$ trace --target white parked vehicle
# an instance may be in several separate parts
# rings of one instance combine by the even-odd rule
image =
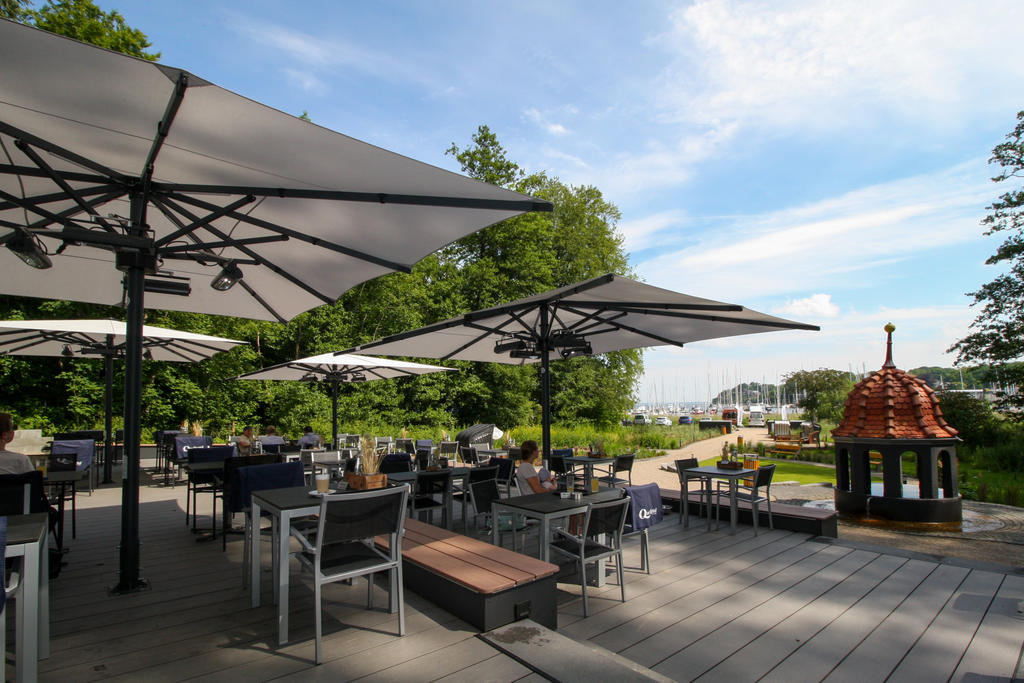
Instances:
[[[665,416],[658,416],[655,420],[654,424],[661,426],[672,426],[672,421],[669,417]]]
[[[634,425],[651,425],[653,421],[650,416],[644,413],[636,413],[633,420]]]
[[[751,405],[749,408],[749,426],[754,427],[763,427],[765,424],[765,411],[763,407],[759,405]]]

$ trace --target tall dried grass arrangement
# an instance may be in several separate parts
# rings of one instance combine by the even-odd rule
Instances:
[[[384,456],[383,452],[378,452],[376,448],[376,441],[373,435],[365,434],[361,438],[360,443],[362,472],[367,475],[379,473],[379,469]]]

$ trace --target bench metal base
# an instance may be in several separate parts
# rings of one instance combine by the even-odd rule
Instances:
[[[482,631],[489,631],[527,617],[550,629],[557,629],[557,598],[556,575],[552,575],[493,594],[481,594],[407,560],[403,560],[404,585],[407,589],[423,597]]]

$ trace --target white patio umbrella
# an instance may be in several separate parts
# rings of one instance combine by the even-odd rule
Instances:
[[[384,273],[410,270],[414,263],[439,248],[491,224],[528,211],[551,211],[551,204],[435,168],[320,127],[242,97],[183,70],[133,58],[0,19],[0,231],[0,293],[126,306],[127,311],[125,408],[126,474],[123,502],[119,593],[144,586],[138,575],[138,458],[143,309],[149,307],[285,321],[315,306],[332,302],[352,286]]]
[[[124,356],[127,338],[125,322],[116,320],[16,320],[0,322],[0,355],[47,356],[72,357],[76,355],[99,356],[105,360],[105,443],[103,474],[103,484],[112,482],[112,460],[114,438],[112,420],[113,359]],[[246,342],[145,325],[142,327],[144,356],[148,360],[179,362],[197,362]]]
[[[550,360],[635,348],[663,345],[681,346],[694,341],[780,330],[819,330],[817,326],[782,319],[736,305],[696,297],[659,288],[613,274],[603,276],[458,317],[355,347],[345,352],[371,352],[375,354],[522,364],[541,362],[542,436],[545,457],[550,453],[550,389],[548,367]]]
[[[327,382],[332,385],[332,443],[337,443],[338,431],[337,400],[338,384],[343,383],[358,382],[414,376],[437,372],[458,371],[454,368],[420,364],[401,360],[346,354],[326,353],[279,364],[241,375],[235,378],[241,380],[285,380],[313,382],[318,381]]]

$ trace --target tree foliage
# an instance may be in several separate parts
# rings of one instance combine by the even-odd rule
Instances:
[[[958,435],[966,445],[973,446],[988,445],[993,434],[993,427],[996,419],[988,402],[974,397],[969,394],[955,391],[941,391],[936,394],[944,418],[953,427],[958,430]]]
[[[145,33],[127,25],[124,17],[115,10],[104,12],[91,0],[51,0],[38,10],[29,10],[23,20],[41,29],[143,59],[154,61],[160,57],[160,52],[146,52],[152,46]]]
[[[822,368],[817,370],[792,372],[784,377],[787,391],[795,391],[800,397],[798,404],[808,415],[813,422],[823,419],[838,421],[842,416],[844,401],[854,385],[847,372],[839,370]]]
[[[949,348],[958,353],[957,362],[978,362],[994,366],[1001,385],[1024,386],[1024,365],[1010,363],[1024,356],[1024,187],[1018,186],[1009,189],[988,207],[989,212],[981,222],[986,235],[1001,234],[1005,239],[985,263],[1005,266],[1005,272],[969,295],[973,297],[972,306],[981,306],[981,311],[970,326],[972,332]],[[1024,177],[1024,110],[1017,114],[1018,123],[1006,140],[995,147],[989,162],[1000,167],[1000,172],[993,178],[993,182],[1002,183]],[[1019,420],[1024,419],[1024,394],[1019,393],[1003,397],[999,407],[1009,409],[1006,415]]]

